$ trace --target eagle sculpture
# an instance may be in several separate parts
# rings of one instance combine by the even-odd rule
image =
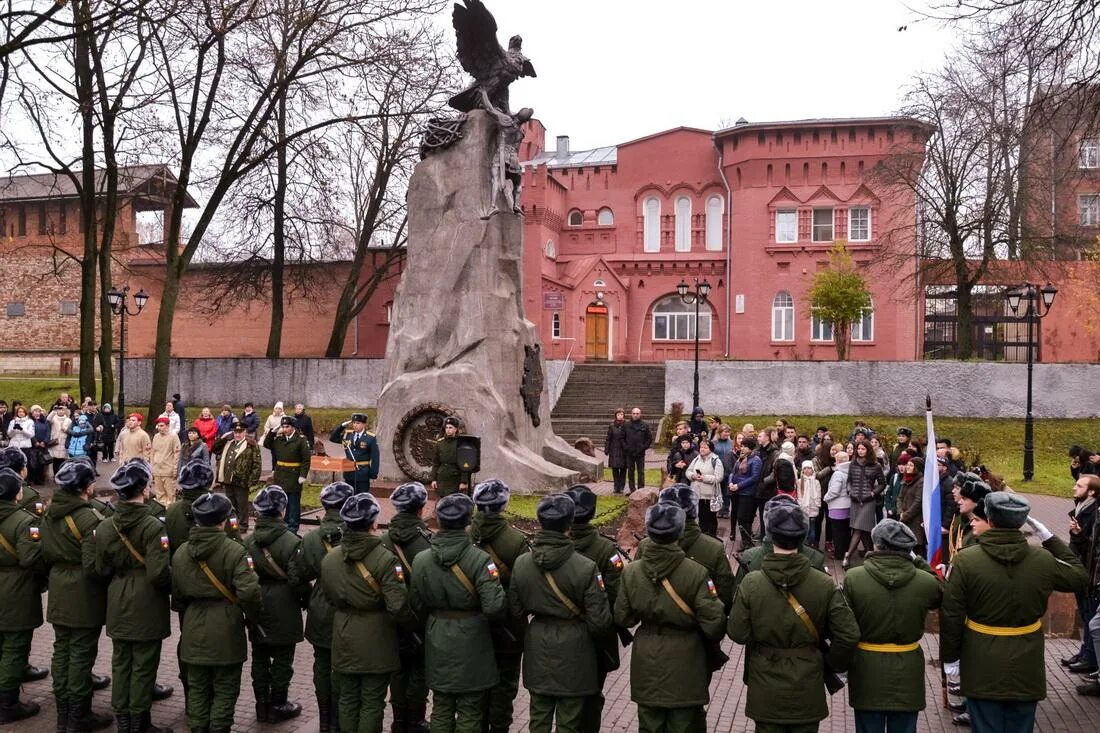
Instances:
[[[457,54],[462,68],[474,77],[475,83],[449,100],[450,106],[464,113],[479,108],[511,116],[509,105],[509,85],[521,76],[536,77],[531,61],[522,54],[522,38],[518,35],[511,37],[507,51],[502,48],[496,38],[497,22],[481,0],[462,0],[462,4],[455,3],[452,17],[457,39]]]

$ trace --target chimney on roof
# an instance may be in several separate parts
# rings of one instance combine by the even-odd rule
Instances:
[[[741,126],[749,124],[747,120],[743,117],[741,117],[735,122],[735,126]]]
[[[555,155],[560,158],[569,156],[570,150],[570,138],[566,135],[560,135],[556,137],[556,148]]]

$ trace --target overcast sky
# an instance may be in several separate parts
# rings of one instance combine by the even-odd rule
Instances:
[[[533,62],[539,78],[519,80],[511,86],[512,109],[530,105],[547,128],[547,146],[553,148],[555,135],[569,134],[573,150],[615,144],[680,125],[714,129],[742,117],[752,122],[821,117],[873,116],[894,113],[907,80],[917,71],[938,67],[955,40],[955,32],[928,21],[920,22],[901,0],[500,0],[486,0],[498,23],[500,43],[517,33],[523,36],[525,53]]]

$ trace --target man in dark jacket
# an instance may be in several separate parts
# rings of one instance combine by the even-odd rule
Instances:
[[[425,679],[424,639],[424,619],[412,617],[405,628],[399,630],[399,650],[401,658],[401,669],[393,675],[390,685],[392,713],[397,733],[428,733],[429,727],[425,717],[427,708],[428,690]],[[432,535],[422,517],[428,497],[427,489],[420,482],[409,482],[399,486],[390,494],[390,500],[396,511],[381,539],[383,546],[397,556],[405,570],[406,583],[410,583],[414,571],[412,559],[429,548]]]
[[[296,717],[301,713],[301,705],[288,701],[288,691],[292,679],[295,647],[303,638],[302,609],[309,592],[309,584],[300,580],[292,585],[289,580],[290,561],[300,552],[301,538],[289,529],[283,518],[287,508],[287,494],[279,486],[268,486],[257,494],[254,503],[258,516],[254,532],[245,539],[245,545],[253,561],[260,583],[264,610],[262,635],[253,632],[251,652],[252,664],[252,683],[255,696],[257,722],[276,723]]]
[[[249,437],[256,441],[260,422],[259,414],[255,411],[253,403],[247,401],[243,408],[240,420],[245,427]]]
[[[458,436],[460,428],[459,419],[453,416],[449,416],[443,419],[444,434],[436,441],[433,453],[431,475],[431,486],[441,498],[457,491],[469,494],[471,476],[469,472],[461,469],[458,462]]]
[[[333,729],[339,730],[337,681],[332,674],[333,609],[325,594],[320,580],[322,561],[333,549],[339,546],[342,538],[340,510],[354,491],[349,484],[341,481],[324,486],[319,497],[325,513],[317,530],[309,533],[302,539],[301,550],[290,561],[289,580],[291,586],[313,584],[310,596],[304,634],[306,640],[312,645],[314,654],[313,680],[318,707],[320,733],[326,733]]]
[[[490,479],[475,486],[473,492],[473,499],[477,509],[470,526],[470,535],[476,547],[487,552],[499,571],[502,586],[507,593],[517,559],[529,549],[525,535],[507,523],[502,515],[511,494],[507,485],[496,479]],[[518,693],[525,627],[525,620],[515,616],[509,616],[492,627],[495,657],[500,679],[497,685],[488,692],[488,721],[490,733],[505,733],[512,725],[514,700]]]
[[[530,732],[580,731],[585,700],[599,693],[599,670],[597,640],[612,629],[612,619],[602,577],[593,561],[576,552],[568,533],[573,522],[575,504],[567,494],[554,494],[540,499],[536,512],[541,529],[534,539],[531,552],[518,558],[508,593],[512,614],[523,619],[532,618],[526,630],[523,681],[530,694]]]
[[[354,470],[343,472],[343,479],[355,489],[356,493],[365,493],[370,491],[370,482],[378,476],[380,456],[378,444],[375,434],[367,429],[368,416],[364,413],[354,413],[349,420],[336,427],[329,436],[330,442],[338,443],[343,447],[345,457],[354,464]]]
[[[625,451],[627,470],[627,480],[629,491],[644,488],[645,482],[644,472],[645,468],[645,456],[646,452],[653,442],[652,431],[648,423],[642,419],[642,413],[640,407],[634,407],[631,411],[630,420],[624,425],[625,443]]]
[[[753,539],[760,539],[765,532],[764,506],[777,492],[774,470],[775,461],[779,451],[779,447],[776,442],[776,429],[772,427],[766,427],[759,431],[756,453],[761,460],[761,477],[756,493],[758,514],[760,530]]]
[[[43,624],[41,594],[45,586],[37,572],[40,554],[40,518],[21,508],[23,478],[10,468],[0,468],[0,610],[0,647],[4,650],[0,656],[0,723],[12,723],[37,715],[41,707],[35,703],[25,703],[20,700],[20,691],[35,629]]]
[[[302,434],[307,440],[312,450],[315,442],[315,431],[311,416],[305,411],[305,407],[303,403],[298,403],[294,405],[294,416],[298,423],[298,428]]]
[[[1030,503],[1018,493],[992,492],[983,500],[990,529],[979,536],[977,545],[962,550],[955,557],[945,591],[941,627],[941,655],[947,675],[961,674],[961,687],[975,732],[998,731],[1005,733],[1030,732],[1034,727],[1037,702],[1046,696],[1043,619],[1051,592],[1083,592],[1088,588],[1089,575],[1067,546],[1036,519],[1029,517]],[[1029,545],[1020,529],[1027,522],[1043,544],[1041,548]]]

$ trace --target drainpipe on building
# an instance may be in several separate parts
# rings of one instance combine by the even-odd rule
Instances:
[[[733,288],[731,267],[732,261],[732,195],[730,186],[724,170],[724,164],[722,148],[715,133],[712,139],[718,154],[718,170],[724,184],[727,195],[726,204],[726,212],[728,224],[726,231],[726,265],[725,320],[726,324],[724,357],[729,358],[731,354],[731,302]]]

